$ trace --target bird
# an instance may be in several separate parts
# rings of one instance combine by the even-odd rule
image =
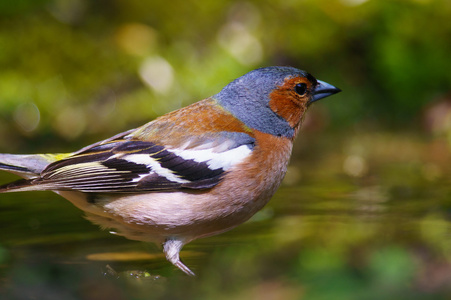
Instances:
[[[167,260],[188,275],[195,276],[194,272],[181,261],[180,254],[182,247],[193,240],[223,233],[243,223],[265,206],[279,187],[286,172],[293,146],[293,142],[299,131],[306,112],[313,102],[339,92],[339,88],[317,79],[308,72],[290,66],[271,66],[253,70],[232,81],[215,95],[163,115],[140,127],[124,132],[71,153],[53,154],[0,154],[0,169],[18,175],[23,178],[0,186],[0,192],[53,191],[68,200],[86,214],[86,218],[104,229],[114,229],[116,233],[132,240],[152,242],[161,245]]]

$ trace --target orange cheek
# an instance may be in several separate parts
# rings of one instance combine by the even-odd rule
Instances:
[[[301,119],[307,108],[306,103],[301,101],[296,97],[292,94],[294,93],[290,90],[284,89],[278,89],[273,91],[270,95],[270,100],[269,105],[272,110],[281,117],[285,119],[289,124],[292,128],[296,128],[300,123]]]

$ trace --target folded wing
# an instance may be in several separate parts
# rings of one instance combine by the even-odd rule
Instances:
[[[51,163],[41,172],[40,177],[28,181],[29,185],[35,186],[39,189],[54,190],[75,190],[85,192],[96,192],[133,193],[149,191],[185,189],[208,189],[218,184],[230,168],[246,159],[250,154],[254,146],[255,139],[244,133],[228,133],[216,133],[215,137],[205,137],[205,143],[200,143],[199,138],[195,140],[196,147],[171,148],[145,141],[121,139],[109,140],[104,143],[95,145],[68,158]]]

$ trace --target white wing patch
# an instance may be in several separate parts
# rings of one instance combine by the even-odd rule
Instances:
[[[177,149],[166,149],[169,151],[187,160],[191,159],[199,163],[204,162],[213,170],[222,168],[225,171],[229,169],[233,166],[237,164],[242,162],[245,158],[249,156],[252,151],[247,145],[243,145],[223,152],[215,152],[214,149],[202,149],[198,150],[194,149],[183,150]]]
[[[165,178],[173,182],[184,183],[188,183],[190,180],[183,179],[174,174],[171,170],[164,168],[154,159],[147,154],[132,154],[124,157],[123,159],[133,163],[145,165],[152,168],[152,171]],[[139,181],[143,177],[144,177],[150,174],[144,174],[134,181]]]
[[[164,177],[168,180],[173,182],[182,183],[188,183],[189,181],[181,178],[176,175],[169,169],[162,167],[159,162],[154,159],[148,154],[130,154],[132,155],[127,155],[122,158],[123,159],[133,163],[146,165],[151,168],[153,172],[154,172],[160,176]],[[133,181],[137,181],[150,174],[143,174],[138,178]]]

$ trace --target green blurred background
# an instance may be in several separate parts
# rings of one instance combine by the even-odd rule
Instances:
[[[121,247],[147,247],[102,233],[82,219],[78,211],[52,194],[1,195],[0,224],[9,230],[0,234],[1,289],[12,299],[61,299],[132,299],[192,297],[196,299],[401,299],[448,299],[451,295],[451,229],[449,223],[451,116],[451,2],[447,0],[343,0],[321,1],[306,0],[260,1],[20,0],[4,1],[0,2],[0,152],[20,153],[69,151],[142,124],[162,114],[217,93],[228,82],[255,68],[272,65],[289,65],[306,70],[318,78],[341,88],[343,92],[316,104],[310,111],[296,145],[290,169],[284,184],[269,206],[248,223],[230,233],[195,243],[186,253],[201,274],[197,281],[188,280],[166,265],[162,257],[156,258],[166,277],[151,276],[154,265],[133,265],[140,272],[119,276],[102,276],[104,267],[91,262],[88,246],[105,243],[120,252]],[[4,181],[13,179],[2,173]]]

